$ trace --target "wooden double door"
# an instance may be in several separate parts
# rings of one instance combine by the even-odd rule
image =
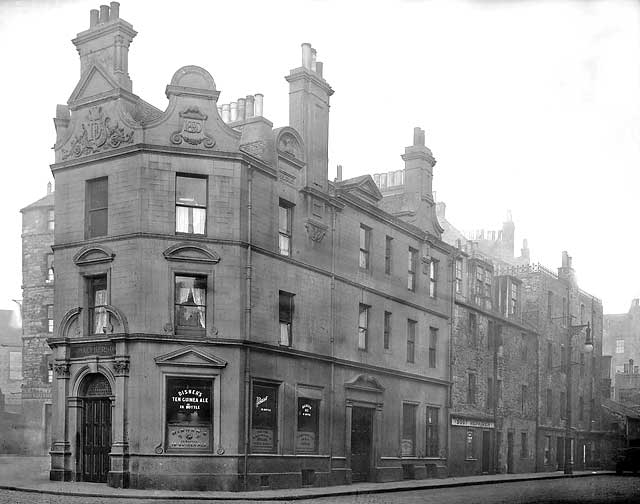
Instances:
[[[106,379],[101,374],[93,377],[88,383],[83,401],[83,409],[81,427],[81,447],[82,475],[83,481],[106,483],[110,467],[109,454],[111,450],[112,434],[112,402],[110,397],[111,389]]]

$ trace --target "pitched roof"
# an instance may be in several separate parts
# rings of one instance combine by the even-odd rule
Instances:
[[[611,411],[620,415],[628,417],[634,419],[640,419],[640,406],[629,406],[619,402],[609,399],[603,399],[602,406]]]
[[[20,212],[25,212],[23,211],[41,207],[45,207],[54,206],[54,192],[52,192],[34,202],[21,209]]]

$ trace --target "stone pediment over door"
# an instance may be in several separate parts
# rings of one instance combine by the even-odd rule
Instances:
[[[347,404],[359,403],[363,403],[379,405],[383,404],[383,396],[385,389],[374,376],[366,374],[362,374],[349,381],[345,382],[344,386],[345,390],[345,397],[347,400]]]
[[[356,377],[352,380],[344,383],[346,388],[365,391],[378,394],[382,394],[385,389],[379,382],[376,378],[370,375],[362,374]]]
[[[226,361],[216,356],[202,350],[198,349],[193,346],[188,346],[171,352],[155,357],[155,361],[158,366],[170,366],[193,367],[218,368],[219,369],[226,367],[227,363]]]

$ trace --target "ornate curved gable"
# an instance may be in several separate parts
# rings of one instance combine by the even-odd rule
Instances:
[[[204,246],[197,244],[184,242],[176,244],[166,249],[163,253],[166,260],[171,261],[192,262],[210,264],[217,264],[220,260],[220,256],[215,252],[211,251]]]
[[[89,245],[81,249],[74,255],[73,260],[77,266],[84,266],[94,264],[104,263],[113,261],[115,254],[111,249],[103,245]]]

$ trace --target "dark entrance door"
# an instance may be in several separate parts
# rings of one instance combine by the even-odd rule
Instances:
[[[489,473],[491,465],[490,466],[491,454],[491,431],[483,431],[482,444],[482,454],[481,467],[482,473]]]
[[[48,454],[51,444],[51,426],[52,412],[52,408],[51,404],[44,404],[44,423],[45,427],[44,432],[44,453]]]
[[[564,456],[565,449],[564,444],[565,442],[563,437],[558,436],[557,439],[557,446],[556,453],[558,468],[558,470],[563,470],[564,468],[564,461],[565,463]]]
[[[514,458],[513,460],[514,455],[513,451],[514,451],[514,432],[508,432],[507,437],[508,437],[507,442],[507,473],[514,473]]]
[[[358,407],[353,407],[352,412],[351,435],[351,458],[352,482],[364,481],[368,481],[370,472],[372,445],[373,417],[373,409]]]
[[[86,387],[83,400],[82,437],[82,473],[84,481],[106,483],[109,470],[109,455],[111,447],[111,430],[112,426],[111,411],[111,398],[110,400],[111,389],[105,377],[101,375],[92,375]]]

